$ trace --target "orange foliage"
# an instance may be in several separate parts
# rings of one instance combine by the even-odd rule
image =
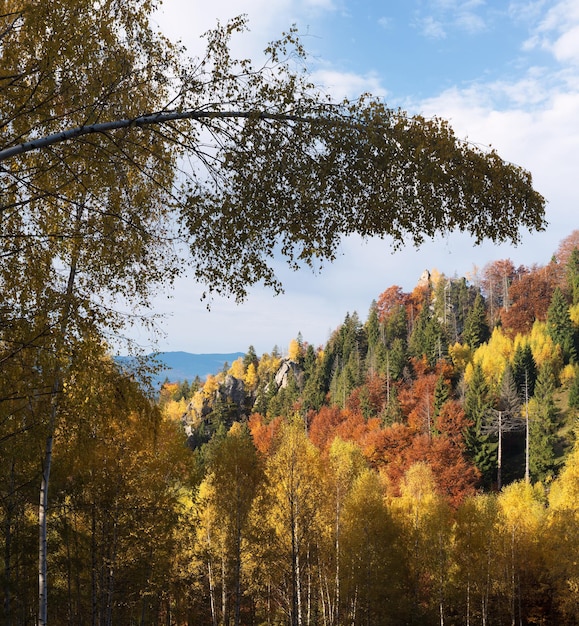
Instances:
[[[410,386],[403,387],[399,393],[398,398],[403,415],[407,418],[409,426],[417,432],[423,432],[427,427],[428,415],[433,416],[434,410],[434,391],[438,376],[434,373],[422,373],[417,379],[412,382]]]
[[[396,489],[407,468],[405,461],[406,451],[410,448],[415,437],[415,433],[405,424],[395,423],[383,429],[377,429],[367,433],[362,448],[365,457],[373,467],[383,469]]]
[[[467,461],[459,448],[453,444],[449,438],[444,436],[434,437],[431,441],[426,460],[431,467],[434,475],[439,493],[447,499],[452,506],[458,507],[465,497],[473,495],[480,479],[480,475],[477,469]]]
[[[407,317],[411,325],[417,319],[424,304],[429,302],[430,296],[430,286],[426,284],[417,285],[409,296],[406,303]]]
[[[314,414],[310,421],[309,432],[309,437],[313,444],[317,446],[320,450],[327,450],[336,436],[336,432],[339,426],[346,418],[341,409],[337,407],[322,406],[318,412]]]
[[[449,400],[442,405],[439,415],[437,415],[435,426],[439,432],[447,437],[451,444],[461,450],[465,450],[464,434],[467,428],[471,423],[466,417],[465,413],[460,403],[454,400]]]
[[[385,405],[386,399],[386,384],[384,378],[375,373],[369,373],[365,385],[357,388],[352,391],[346,402],[346,408],[353,412],[363,413],[361,403],[362,402],[361,395],[363,391],[367,391],[367,396],[366,400],[374,413],[379,414]]]
[[[501,321],[506,333],[513,338],[518,334],[528,334],[531,330],[535,320],[541,321],[545,320],[554,287],[554,275],[550,272],[548,267],[541,267],[523,275],[511,285],[509,293],[511,302],[509,308],[501,311]]]
[[[354,413],[346,410],[343,414],[347,417],[338,427],[335,434],[345,441],[352,441],[360,444],[364,439],[369,429],[370,419],[368,423],[360,413]]]
[[[281,428],[282,421],[282,417],[277,417],[267,424],[265,423],[262,415],[258,413],[254,413],[249,417],[248,426],[253,439],[254,444],[259,453],[263,455],[269,455],[273,450]]]
[[[378,298],[376,306],[377,311],[380,322],[384,322],[402,306],[406,307],[410,302],[408,294],[402,291],[401,287],[394,285],[384,291]]]

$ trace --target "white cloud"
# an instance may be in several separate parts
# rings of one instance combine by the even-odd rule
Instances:
[[[305,31],[309,20],[316,20],[325,13],[337,10],[334,0],[250,0],[245,0],[241,4],[236,0],[212,0],[208,3],[197,0],[165,0],[154,16],[154,20],[170,39],[182,41],[191,55],[198,55],[204,52],[205,46],[204,41],[199,38],[202,34],[216,26],[218,19],[222,24],[241,14],[247,15],[251,36],[237,37],[232,47],[235,52],[257,60],[269,41],[278,38],[295,23]]]
[[[389,29],[391,27],[392,21],[391,19],[385,16],[383,16],[379,18],[377,24],[381,27],[385,29]]]
[[[562,0],[549,9],[539,21],[525,45],[526,49],[540,48],[552,54],[556,61],[565,64],[579,65],[579,3],[575,0]]]
[[[344,98],[353,99],[358,97],[363,93],[370,93],[374,96],[383,98],[386,97],[387,93],[381,82],[380,78],[375,72],[370,72],[364,75],[328,69],[320,69],[312,73],[312,78],[315,84],[320,85],[334,97],[339,100]]]
[[[485,30],[486,24],[482,17],[473,12],[465,11],[458,14],[455,20],[456,26],[461,30],[471,33],[477,33]]]
[[[434,18],[433,16],[429,16],[420,20],[420,29],[423,35],[431,39],[444,39],[446,36],[446,32],[442,23]]]
[[[572,28],[563,34],[553,43],[552,48],[553,53],[556,59],[561,62],[567,62],[575,64],[579,64],[579,25],[577,25]]]
[[[576,177],[576,156],[579,152],[579,92],[559,90],[551,92],[549,98],[544,100],[540,107],[527,106],[523,97],[513,98],[513,91],[519,94],[541,92],[542,86],[528,77],[519,84],[509,85],[504,84],[480,85],[463,92],[453,89],[422,103],[422,111],[426,114],[436,114],[449,120],[457,135],[479,144],[490,145],[498,150],[502,157],[527,169],[533,174],[535,187],[544,195],[548,203],[547,214],[551,236],[560,240],[574,228],[577,223],[576,213],[577,195],[575,183]],[[493,98],[500,100],[501,96],[510,105],[502,108],[493,105]],[[536,255],[538,249],[534,246],[528,250],[531,257],[535,254],[535,261],[540,262]]]

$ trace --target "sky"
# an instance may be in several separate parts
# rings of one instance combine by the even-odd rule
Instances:
[[[378,96],[389,106],[414,114],[447,118],[457,136],[482,146],[493,146],[504,159],[531,171],[535,188],[547,199],[547,229],[540,233],[524,233],[520,246],[483,244],[475,247],[468,236],[456,234],[426,242],[418,249],[408,246],[394,254],[386,241],[349,238],[341,243],[338,260],[316,273],[306,269],[294,273],[281,262],[275,264],[286,293],[279,296],[261,286],[251,290],[248,300],[239,306],[233,300],[215,299],[209,311],[200,299],[203,288],[187,276],[179,279],[171,290],[160,294],[153,302],[160,334],[153,345],[149,333],[134,331],[133,336],[144,349],[206,353],[246,351],[251,344],[259,355],[276,347],[285,353],[290,341],[301,333],[303,340],[316,346],[324,344],[348,313],[356,312],[364,322],[373,300],[394,283],[411,292],[423,271],[435,269],[449,277],[464,276],[495,260],[509,258],[517,265],[547,264],[563,239],[579,227],[577,215],[579,162],[579,0],[466,0],[244,0],[165,0],[153,20],[170,39],[182,41],[191,56],[203,53],[202,33],[242,12],[248,16],[250,32],[234,38],[234,52],[257,60],[265,46],[295,24],[310,55],[309,65],[313,80],[336,98],[355,97],[365,92]]]

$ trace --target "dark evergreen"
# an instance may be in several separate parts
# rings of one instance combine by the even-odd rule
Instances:
[[[250,364],[253,364],[257,370],[259,362],[254,346],[250,345],[246,353],[243,358],[243,364],[246,370]]]
[[[576,339],[576,333],[569,315],[569,306],[567,301],[560,288],[556,287],[553,293],[547,313],[547,331],[555,343],[560,345],[565,363],[573,363],[577,362]]]
[[[578,369],[571,383],[569,390],[568,403],[570,408],[579,409],[579,371]]]
[[[451,393],[451,389],[449,383],[445,379],[443,375],[440,375],[437,379],[434,391],[434,419],[438,416],[443,405],[450,397]]]
[[[579,303],[579,250],[575,247],[572,251],[567,264],[566,272],[567,284],[568,286],[572,304],[574,305]]]
[[[476,363],[473,374],[465,395],[464,408],[466,416],[471,423],[465,434],[465,441],[468,455],[481,473],[483,484],[488,487],[492,484],[495,478],[497,463],[497,438],[495,434],[485,430],[487,423],[491,420],[492,402],[490,390],[480,363]]]
[[[530,420],[529,464],[530,474],[533,481],[543,481],[553,476],[555,468],[555,449],[557,442],[557,435],[558,411],[555,405],[554,396],[556,384],[554,372],[550,364],[546,364],[540,370],[538,375]]]
[[[523,400],[527,397],[529,398],[533,396],[535,388],[535,384],[537,376],[537,369],[530,345],[528,344],[523,345],[519,344],[514,354],[512,368],[513,375],[520,398]]]
[[[434,366],[438,360],[446,354],[447,349],[447,345],[442,326],[437,318],[433,316],[427,306],[423,306],[416,323],[409,342],[409,351],[410,355],[418,358],[425,356],[430,366]]]
[[[482,344],[488,341],[490,337],[490,330],[487,321],[484,299],[479,291],[475,298],[472,307],[466,316],[464,328],[462,336],[463,341],[473,350],[477,348]]]

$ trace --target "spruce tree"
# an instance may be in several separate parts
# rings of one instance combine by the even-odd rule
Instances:
[[[567,264],[566,276],[572,303],[574,305],[579,303],[579,250],[575,247],[572,251]]]
[[[490,338],[490,332],[486,317],[486,310],[484,300],[479,291],[476,296],[472,307],[466,317],[463,335],[463,343],[466,343],[473,351]]]
[[[566,363],[573,363],[577,362],[577,353],[575,343],[575,331],[569,315],[569,306],[560,288],[558,286],[554,291],[552,297],[547,313],[547,331],[555,343],[560,345],[564,359]]]
[[[437,417],[441,409],[445,402],[449,399],[451,394],[451,390],[449,385],[442,374],[437,379],[434,391],[434,417]]]
[[[570,408],[579,409],[579,370],[577,370],[574,378],[572,381],[569,389],[568,404]]]
[[[518,346],[514,354],[512,367],[514,380],[520,397],[525,399],[525,394],[529,397],[533,397],[537,375],[537,370],[535,361],[529,344]]]
[[[485,427],[490,418],[490,413],[492,409],[492,400],[489,387],[479,362],[474,367],[474,372],[465,395],[464,408],[466,416],[471,423],[465,434],[465,441],[469,457],[481,473],[483,482],[487,487],[493,483],[497,462],[497,443],[495,435],[486,431]]]
[[[531,478],[535,481],[544,480],[553,474],[555,466],[555,448],[557,440],[556,432],[558,417],[558,412],[554,402],[555,378],[551,364],[546,364],[539,370],[531,412],[529,452],[529,466]]]

